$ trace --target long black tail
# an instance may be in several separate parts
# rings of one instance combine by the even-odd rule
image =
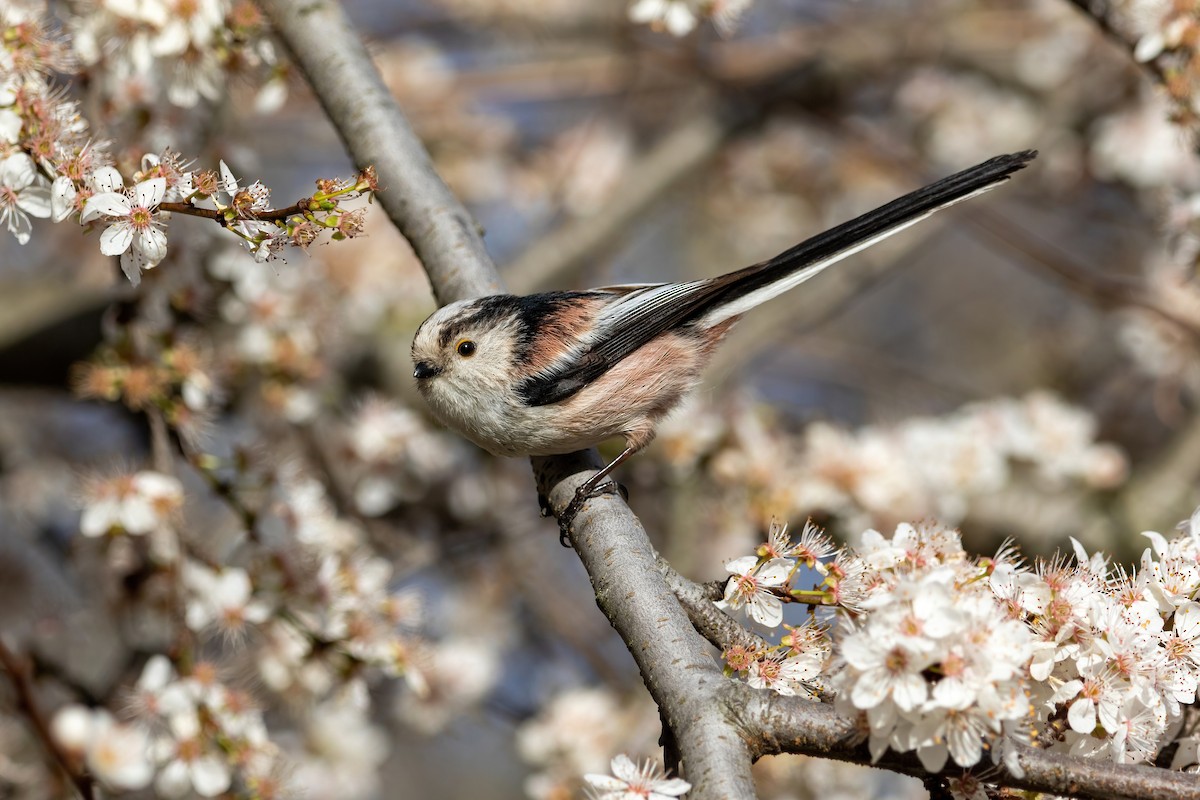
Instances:
[[[922,220],[938,211],[998,186],[1036,157],[1038,152],[1032,150],[999,156],[923,187],[849,221],[815,236],[766,261],[722,277],[723,286],[696,317],[706,327],[742,313],[800,284],[841,259],[870,246]]]

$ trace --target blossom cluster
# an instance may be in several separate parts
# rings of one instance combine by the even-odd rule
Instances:
[[[1163,61],[1168,67],[1170,78],[1164,85],[1175,107],[1175,117],[1189,126],[1195,126],[1200,119],[1200,65],[1195,52],[1195,42],[1200,33],[1200,12],[1190,3],[1156,2],[1146,3],[1126,1],[1115,3],[1109,13],[1114,17],[1113,24],[1124,28],[1123,32],[1136,42],[1133,55],[1139,62]]]
[[[165,74],[154,62],[159,56],[178,66],[177,75],[167,92],[183,105],[194,105],[206,85],[220,86],[205,70],[205,53],[218,46],[213,38],[218,30],[233,35],[227,14],[257,14],[249,2],[242,13],[221,0],[176,5],[164,2],[127,3],[110,0],[99,10],[82,18],[69,38],[56,38],[44,22],[45,9],[0,11],[0,198],[0,223],[24,245],[32,238],[31,217],[78,221],[91,229],[100,227],[99,247],[102,255],[118,256],[125,275],[137,286],[142,272],[158,265],[167,255],[166,227],[171,212],[209,217],[241,238],[258,260],[273,259],[288,245],[306,248],[325,233],[336,241],[361,234],[365,210],[342,210],[340,203],[377,189],[374,173],[369,169],[348,180],[319,180],[314,194],[289,209],[272,209],[269,190],[259,181],[243,186],[223,161],[217,170],[193,170],[173,151],[144,154],[128,185],[107,142],[95,138],[88,121],[51,75],[108,58],[129,59],[121,80],[141,81],[141,76]],[[112,37],[129,36],[129,48],[111,48]],[[103,74],[112,76],[116,67],[110,63]]]
[[[1200,674],[1200,605],[1193,599],[1200,588],[1200,509],[1184,531],[1170,540],[1152,531],[1138,570],[1130,575],[1076,545],[1074,564],[1060,557],[1028,567],[1008,545],[992,558],[968,557],[957,532],[934,524],[900,524],[890,538],[868,530],[859,548],[836,551],[809,525],[796,543],[777,525],[756,554],[731,561],[722,608],[745,608],[756,622],[774,628],[783,623],[782,601],[808,604],[833,620],[827,630],[810,620],[789,630],[780,643],[757,652],[739,644],[724,651],[728,673],[782,694],[833,695],[840,711],[864,715],[874,759],[889,749],[916,753],[926,770],[940,772],[949,760],[964,768],[979,764],[988,750],[997,763],[1007,754],[1006,741],[1037,742],[1041,748],[1122,763],[1148,763],[1180,735],[1186,709],[1195,704]],[[1189,734],[1180,740],[1173,767],[1200,768],[1197,740]],[[823,578],[814,589],[799,586],[805,573]]]
[[[887,749],[916,752],[926,769],[940,772],[949,757],[962,767],[979,763],[985,745],[1025,718],[1030,708],[1026,696],[1026,665],[1032,655],[1033,632],[1023,623],[1005,616],[1001,602],[984,576],[988,568],[967,557],[956,533],[932,526],[918,528],[902,524],[890,540],[873,531],[866,534],[860,554],[873,582],[860,605],[863,613],[838,627],[839,669],[832,680],[840,708],[849,712],[865,711],[869,727],[871,753],[876,759]],[[995,560],[1009,568],[1011,563],[1003,553]]]
[[[345,434],[350,474],[354,484],[355,501],[359,511],[369,516],[377,516],[390,510],[401,503],[416,500],[429,486],[451,478],[458,462],[454,447],[448,446],[443,437],[438,436],[415,411],[390,400],[377,396],[367,398],[348,422]]]
[[[249,78],[260,87],[254,105],[261,111],[280,107],[287,97],[286,76],[271,40],[265,37],[265,20],[249,0],[195,0],[180,3],[169,0],[102,0],[84,14],[69,18],[66,25],[79,63],[102,76],[100,91],[119,112],[166,102],[188,109],[203,101],[220,101],[228,81],[236,77]]]
[[[193,794],[213,798],[229,790],[234,780],[234,764],[248,793],[270,797],[281,791],[279,750],[268,738],[262,712],[249,694],[221,683],[213,664],[205,662],[194,665],[189,675],[180,676],[165,656],[155,654],[146,663],[129,699],[133,720],[119,723],[108,711],[67,704],[56,713],[53,723],[53,734],[66,751],[82,761],[99,780],[116,790],[140,789],[153,782],[157,795],[174,798]]]
[[[979,500],[1008,487],[1027,485],[1064,491],[1096,492],[1114,488],[1124,482],[1127,471],[1126,457],[1116,446],[1096,440],[1097,423],[1093,414],[1040,390],[1021,398],[1000,398],[967,405],[943,416],[918,416],[890,425],[871,425],[855,429],[825,422],[812,422],[797,436],[788,435],[781,425],[735,405],[732,411],[697,407],[686,417],[686,422],[668,419],[660,435],[667,461],[685,470],[702,463],[719,487],[749,487],[750,513],[737,509],[745,518],[768,518],[791,511],[837,516],[847,531],[929,516],[957,524]]]
[[[1125,458],[1115,446],[1096,442],[1096,422],[1092,415],[1045,392],[1034,392],[1021,399],[1002,399],[969,405],[943,418],[915,417],[888,428],[868,426],[851,434],[832,425],[814,424],[805,429],[804,463],[810,480],[800,482],[798,505],[850,512],[857,506],[875,514],[886,513],[918,517],[923,513],[954,521],[964,518],[969,498],[993,492],[1006,485],[1020,468],[1030,470],[1040,485],[1064,487],[1074,482],[1099,489],[1116,487],[1125,479]]]
[[[149,583],[179,604],[166,618],[183,622],[173,663],[163,656],[152,656],[133,690],[132,720],[116,722],[107,711],[68,706],[59,712],[55,735],[98,779],[114,789],[137,789],[153,781],[160,795],[175,797],[191,791],[208,798],[240,785],[250,797],[273,796],[283,774],[304,775],[307,785],[338,786],[352,797],[373,791],[375,769],[385,754],[380,735],[368,721],[367,669],[389,676],[403,675],[416,693],[427,687],[416,660],[424,645],[419,634],[421,603],[413,592],[393,589],[393,564],[371,552],[359,527],[335,514],[320,483],[288,472],[261,477],[272,482],[272,493],[259,510],[243,512],[253,521],[234,552],[214,559],[214,541],[199,542],[185,535],[182,483],[176,478],[147,470],[92,482],[82,514],[81,533],[106,539],[112,566],[119,572],[149,574]],[[263,699],[221,680],[222,663],[198,657],[208,641],[241,651],[254,665],[256,682],[300,713],[293,723],[312,733],[302,748],[277,746],[262,719]]]

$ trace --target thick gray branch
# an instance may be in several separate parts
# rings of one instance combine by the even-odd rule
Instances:
[[[728,698],[736,688],[720,671],[703,640],[694,632],[686,614],[656,566],[656,554],[640,522],[620,499],[606,494],[589,502],[575,519],[570,538],[591,578],[598,604],[630,649],[646,684],[674,736],[687,779],[695,786],[689,798],[750,798],[756,796],[749,768],[752,761],[749,746],[733,723]],[[591,452],[547,459],[535,458],[532,463],[539,488],[558,512],[570,502],[578,485],[601,464]]]

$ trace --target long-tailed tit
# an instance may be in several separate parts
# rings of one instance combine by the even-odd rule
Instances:
[[[714,278],[678,283],[613,286],[581,291],[553,291],[526,296],[498,295],[451,303],[437,310],[417,329],[412,348],[417,386],[437,418],[491,453],[508,456],[555,455],[587,448],[618,435],[625,438],[625,450],[583,484],[559,520],[565,533],[574,515],[611,471],[654,438],[658,424],[693,386],[719,343],[742,314],[809,279],[827,267],[914,224],[937,211],[998,186],[1037,155],[1034,150],[997,157],[929,185],[805,241],[764,262]]]

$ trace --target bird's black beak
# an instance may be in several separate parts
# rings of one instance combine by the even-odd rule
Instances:
[[[416,362],[413,374],[416,379],[421,380],[433,377],[441,373],[441,369],[426,361]]]

